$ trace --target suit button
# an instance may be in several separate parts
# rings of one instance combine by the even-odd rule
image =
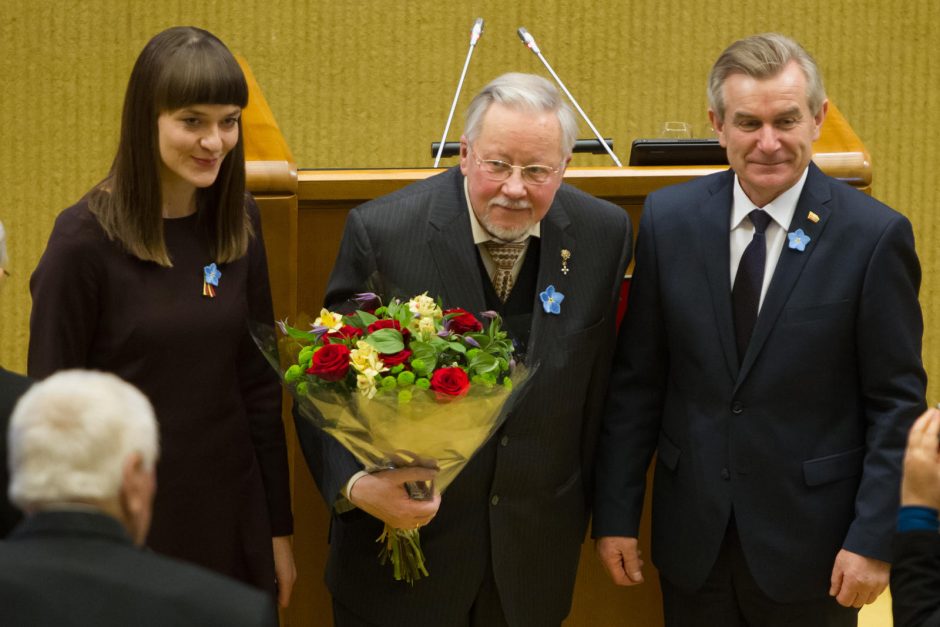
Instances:
[[[731,410],[733,414],[738,415],[742,414],[744,410],[744,404],[739,401],[734,401],[731,406]]]
[[[730,471],[726,468],[722,468],[721,472],[720,474],[722,479],[726,481],[730,479]]]
[[[504,447],[508,445],[509,441],[509,439],[508,435],[504,435],[501,439],[500,443]]]
[[[493,506],[497,506],[499,502],[499,496],[494,494],[491,498],[491,503]]]

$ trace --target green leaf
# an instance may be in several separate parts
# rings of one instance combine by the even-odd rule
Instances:
[[[374,347],[378,352],[386,354],[394,354],[404,349],[404,341],[401,332],[395,329],[389,328],[384,328],[376,331],[364,339],[364,341]]]
[[[431,344],[416,340],[412,340],[409,347],[413,354],[412,359],[420,360],[426,364],[436,364],[438,353]]]
[[[458,342],[447,342],[447,347],[455,352],[462,354],[466,354],[467,349],[464,345]]]
[[[481,374],[488,373],[492,373],[499,370],[499,362],[496,357],[488,353],[480,352],[470,359],[469,368],[472,372]]]
[[[286,327],[287,335],[292,338],[302,340],[309,342],[314,342],[318,341],[318,337],[315,333],[303,331],[292,327]]]
[[[365,328],[379,319],[376,316],[365,311],[357,310],[356,314],[362,322]]]

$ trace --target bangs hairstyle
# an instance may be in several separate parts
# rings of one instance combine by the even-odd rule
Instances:
[[[157,121],[161,113],[199,104],[247,106],[248,88],[242,71],[232,54],[220,40],[207,31],[193,27],[174,27],[160,33],[150,40],[139,56],[131,73],[124,102],[119,146],[108,177],[89,194],[89,206],[110,239],[119,241],[129,253],[145,261],[152,261],[166,267],[172,266],[164,240],[162,216],[161,169]],[[237,143],[224,159],[215,182],[210,187],[197,189],[196,198],[199,224],[207,239],[213,259],[219,263],[231,262],[245,255],[253,231],[245,210],[245,163],[242,124],[239,116]]]

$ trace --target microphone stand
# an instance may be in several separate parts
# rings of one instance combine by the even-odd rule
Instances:
[[[540,60],[548,70],[554,79],[586,122],[600,143],[618,167],[623,167],[620,161],[573,96],[569,91],[542,54],[532,35],[524,28],[524,27],[520,27],[517,31],[518,35],[522,41]]]
[[[477,18],[472,28],[470,42],[468,51],[455,94],[445,126],[438,151],[434,163],[434,168],[438,167],[448,132],[468,68],[476,44],[483,32],[483,18]]]

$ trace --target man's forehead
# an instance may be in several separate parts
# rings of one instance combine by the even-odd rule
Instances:
[[[768,77],[755,77],[739,72],[728,76],[722,86],[726,114],[761,107],[772,107],[778,115],[790,110],[802,111],[804,107],[808,107],[809,96],[806,81],[799,69],[795,73],[783,71]]]
[[[482,121],[480,134],[476,141],[478,151],[490,150],[537,156],[547,153],[561,152],[561,127],[555,112],[509,108],[495,102],[487,111]]]

